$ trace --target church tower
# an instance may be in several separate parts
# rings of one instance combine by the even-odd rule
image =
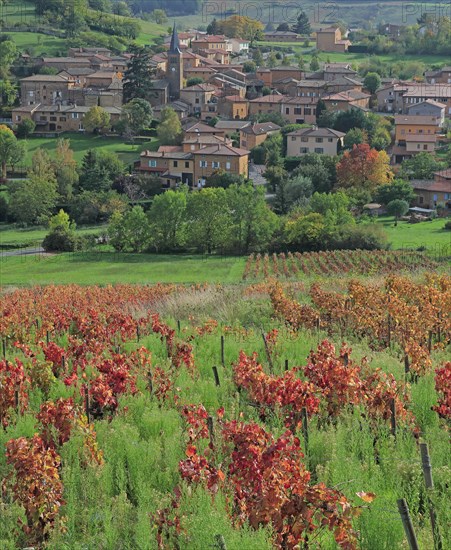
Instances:
[[[168,51],[167,76],[169,83],[169,96],[170,100],[179,99],[180,95],[180,91],[183,87],[183,64],[182,51],[181,53],[177,30],[174,22],[173,32],[171,38],[170,47]]]

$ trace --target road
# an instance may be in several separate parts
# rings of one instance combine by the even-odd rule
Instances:
[[[45,250],[41,247],[31,247],[33,248],[28,248],[9,250],[4,250],[0,251],[0,258],[14,256],[32,255],[41,254],[45,252]]]

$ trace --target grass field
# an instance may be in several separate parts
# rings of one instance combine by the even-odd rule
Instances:
[[[78,253],[47,256],[24,256],[0,258],[0,285],[57,284],[64,284],[76,282],[82,284],[126,283],[156,283],[162,281],[170,283],[233,283],[241,280],[245,262],[245,258],[225,257],[210,257],[178,255],[122,254],[102,252],[98,253]]]
[[[0,246],[6,246],[10,248],[17,245],[17,247],[32,246],[37,246],[41,243],[48,231],[48,229],[44,227],[20,228],[21,229],[8,225],[0,225]],[[77,233],[84,234],[98,234],[106,227],[101,225],[76,228]]]
[[[108,137],[77,133],[63,133],[60,137],[70,140],[70,145],[74,153],[74,158],[80,163],[83,157],[89,149],[103,150],[112,152],[117,154],[124,163],[130,164],[139,159],[140,152],[145,149],[157,150],[160,142],[155,138],[149,138],[148,142],[136,144],[128,144],[124,142],[123,138],[117,137]],[[27,154],[24,161],[25,166],[30,166],[33,154],[39,147],[45,150],[53,157],[57,139],[53,138],[42,138],[32,137],[27,140]]]
[[[49,57],[66,54],[67,48],[67,44],[66,39],[33,32],[7,32],[8,36],[11,36],[20,52],[28,52],[34,56],[49,56]]]
[[[439,219],[412,224],[400,221],[395,228],[394,222],[392,217],[384,216],[376,220],[383,225],[388,237],[388,239],[391,244],[392,249],[405,249],[422,247],[426,247],[430,253],[434,254],[447,249],[447,254],[451,254],[451,232],[443,229],[445,223],[445,219]]]

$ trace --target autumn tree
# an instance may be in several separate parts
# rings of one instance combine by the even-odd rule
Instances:
[[[355,145],[352,150],[346,151],[337,166],[337,173],[338,187],[349,190],[363,190],[373,193],[378,186],[392,181],[393,175],[389,165],[389,157],[385,151],[378,151],[372,148],[366,143]]]
[[[232,38],[237,37],[243,38],[249,40],[251,47],[255,40],[263,39],[262,31],[263,33],[264,26],[261,22],[245,16],[233,15],[218,24],[221,32],[228,37]]]
[[[73,151],[70,147],[70,139],[60,139],[57,140],[55,158],[53,162],[54,171],[56,176],[59,196],[67,200],[71,198],[74,187],[77,185],[79,178],[77,170],[77,163],[74,157]]]

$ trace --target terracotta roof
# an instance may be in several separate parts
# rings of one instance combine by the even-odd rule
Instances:
[[[435,172],[434,171],[434,176],[438,176],[438,177],[447,179],[451,179],[451,168],[450,168],[443,170]]]
[[[340,92],[331,94],[323,97],[323,100],[352,101],[362,99],[370,98],[370,95],[356,90],[348,90]]]
[[[319,99],[318,97],[307,97],[303,96],[305,97],[289,97],[283,100],[283,105],[287,104],[304,105],[310,105],[314,106],[318,103]]]
[[[451,193],[451,182],[439,182],[432,180],[411,180],[411,184],[414,189],[419,190],[434,191],[447,193]]]
[[[228,130],[237,130],[242,129],[252,124],[248,121],[236,120],[228,121],[230,120],[220,120],[216,123],[215,128],[219,129]]]
[[[201,84],[197,84],[187,87],[184,88],[180,91],[199,92],[213,92],[216,88],[213,86],[209,84],[203,83],[199,83]]]
[[[34,82],[32,81],[49,82],[59,82],[64,83],[69,82],[68,78],[61,75],[61,74],[56,75],[52,75],[36,74],[38,75],[34,75],[21,79],[21,81],[27,81]]]
[[[197,151],[192,152],[193,155],[210,155],[233,156],[242,156],[249,155],[249,151],[244,149],[232,147],[232,146],[224,144],[218,144],[210,147],[206,147]]]
[[[188,133],[198,132],[201,133],[207,133],[212,134],[215,132],[215,128],[201,122],[196,122],[198,123],[191,123],[191,125],[185,127],[185,132]]]
[[[158,148],[158,152],[162,152],[166,153],[171,152],[183,152],[183,150],[181,146],[175,145],[163,145],[165,146],[161,146]]]
[[[412,110],[416,107],[427,104],[428,105],[435,106],[442,109],[446,108],[446,104],[436,101],[432,99],[427,99],[425,100],[414,104],[406,105],[406,107],[408,111]]]
[[[225,100],[232,102],[239,102],[248,103],[248,100],[238,95],[231,95],[229,96],[225,96],[224,99]]]

